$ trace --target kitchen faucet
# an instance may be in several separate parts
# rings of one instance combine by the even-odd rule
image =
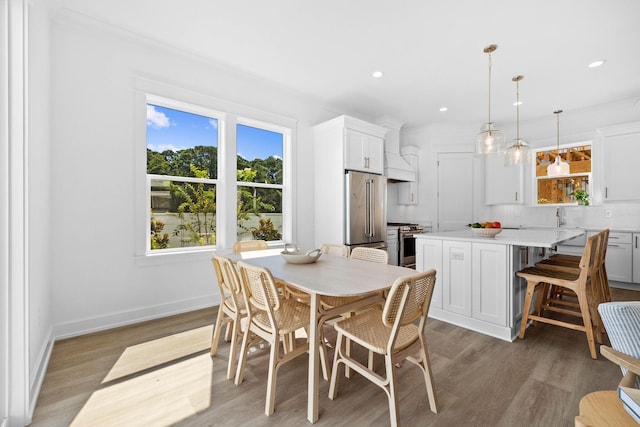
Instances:
[[[564,215],[563,208],[561,207],[557,207],[556,210],[557,227],[559,228],[560,226],[565,224],[564,219]]]

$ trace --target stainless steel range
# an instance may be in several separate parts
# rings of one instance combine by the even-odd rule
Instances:
[[[387,223],[388,227],[398,227],[399,232],[398,256],[398,265],[411,268],[415,268],[416,264],[416,259],[415,240],[414,235],[419,234],[424,232],[424,228],[420,224],[402,223]]]

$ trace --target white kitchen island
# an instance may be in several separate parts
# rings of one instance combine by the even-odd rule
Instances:
[[[545,250],[584,234],[584,230],[574,229],[533,229],[505,229],[495,237],[482,237],[474,235],[471,229],[416,235],[416,267],[419,272],[435,267],[437,273],[436,282],[429,313],[430,317],[505,340],[513,342],[519,329],[526,283],[514,274],[527,265],[532,265],[543,257]]]

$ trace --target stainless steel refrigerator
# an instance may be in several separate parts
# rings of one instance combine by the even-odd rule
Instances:
[[[365,246],[386,249],[386,216],[387,182],[385,176],[354,171],[345,171],[345,194],[346,198],[345,205],[345,244],[351,249],[356,246]]]

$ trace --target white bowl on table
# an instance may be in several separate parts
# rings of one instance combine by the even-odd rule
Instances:
[[[286,262],[294,264],[307,264],[316,262],[321,255],[320,249],[307,250],[299,249],[296,245],[291,243],[286,243],[284,250],[280,253]]]
[[[502,231],[502,228],[472,228],[473,233],[478,236],[483,237],[494,237]]]

